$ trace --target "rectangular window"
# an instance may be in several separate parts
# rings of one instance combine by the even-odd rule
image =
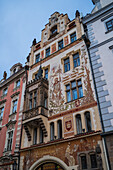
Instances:
[[[36,61],[34,62],[38,63],[40,60],[40,53],[36,55]]]
[[[91,164],[91,168],[97,168],[97,166],[96,155],[95,154],[91,154],[90,156]]]
[[[45,78],[48,79],[48,69],[49,68],[45,69]]]
[[[20,87],[20,81],[19,79],[16,83],[16,88]]]
[[[34,133],[33,140],[33,144],[37,144],[37,128],[34,128]]]
[[[30,94],[29,105],[29,109],[32,109],[32,93]]]
[[[36,107],[37,99],[37,92],[35,90],[34,95],[34,109]]]
[[[14,100],[13,102],[13,106],[12,113],[15,113],[17,110],[17,100]]]
[[[76,32],[74,32],[74,33],[70,35],[71,41],[72,44],[75,40],[76,42]]]
[[[67,102],[70,102],[71,100],[71,94],[70,89],[70,85],[66,85],[66,92]]]
[[[8,132],[7,147],[7,151],[11,151],[12,145],[13,135],[13,131],[12,131]]]
[[[53,121],[50,125],[50,139],[51,141],[54,140],[54,125]]]
[[[77,53],[73,55],[73,58],[74,68],[80,66],[80,62],[79,53]]]
[[[58,42],[58,50],[62,49],[63,47],[63,40],[62,40]]]
[[[50,46],[47,50],[46,48],[46,56],[47,58],[50,54]]]
[[[3,118],[4,108],[3,106],[0,110],[0,120]]]
[[[43,143],[43,138],[44,134],[43,136],[43,131],[41,127],[40,128],[40,143]]]
[[[106,22],[106,26],[108,31],[109,31],[113,30],[113,19],[109,20],[111,21]]]
[[[69,83],[71,84],[66,85],[66,92],[67,102],[72,101],[70,100],[75,100],[79,98],[83,97],[83,91],[82,86],[81,79],[77,80],[78,81],[75,80],[71,82]]]
[[[70,64],[69,57],[65,59],[64,60],[64,72],[66,72],[70,70]]]
[[[7,94],[8,88],[5,88],[3,91],[3,96],[6,96]]]
[[[84,155],[85,156],[81,156],[81,161],[82,169],[87,169],[87,165],[86,156]]]

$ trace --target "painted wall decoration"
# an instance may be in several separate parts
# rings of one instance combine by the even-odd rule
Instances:
[[[56,50],[56,43],[54,43],[51,47],[51,51],[53,54]]]
[[[80,165],[79,164],[79,154],[84,153],[92,153],[93,150],[95,152],[96,147],[99,142],[100,142],[101,138],[99,135],[95,135],[97,136],[92,136],[85,138],[79,139],[75,139],[69,142],[70,141],[66,141],[62,143],[58,143],[56,148],[56,144],[51,145],[39,148],[35,148],[28,151],[23,151],[20,153],[20,157],[24,157],[23,162],[23,168],[24,170],[28,170],[34,162],[35,162],[44,156],[50,155],[60,159],[61,160],[68,166]]]
[[[73,69],[68,72],[64,73],[62,71],[60,63],[59,65],[55,64],[56,65],[52,67],[50,74],[50,88],[49,86],[50,91],[49,106],[50,112],[50,116],[57,114],[63,111],[72,109],[83,105],[88,104],[95,102],[91,82],[90,71],[88,65],[89,65],[88,60],[88,58],[86,52],[86,47],[85,45],[81,47],[81,62],[80,66]],[[65,96],[65,90],[64,92],[65,84],[67,83],[74,79],[78,79],[81,78],[82,82],[83,92],[84,96],[74,101],[72,101],[68,103],[66,103]]]
[[[62,92],[61,83],[62,75],[62,71],[60,67],[60,66],[59,64],[58,69],[55,65],[52,69],[52,75],[50,75],[50,93],[49,102],[50,112],[53,112],[53,114],[59,113],[62,109],[60,108],[64,107],[64,97]]]
[[[64,36],[64,44],[65,46],[68,45],[69,42],[68,37],[67,35],[65,38]]]
[[[74,131],[73,120],[73,115],[72,114],[64,117],[63,117],[64,131],[64,137],[74,136],[72,135],[74,135]]]
[[[44,51],[45,50],[41,51],[41,59],[45,58],[44,57]]]

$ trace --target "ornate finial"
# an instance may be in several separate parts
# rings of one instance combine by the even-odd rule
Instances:
[[[80,17],[80,13],[77,9],[76,12],[76,17]]]
[[[6,80],[7,76],[6,70],[5,72],[4,70],[3,79]]]

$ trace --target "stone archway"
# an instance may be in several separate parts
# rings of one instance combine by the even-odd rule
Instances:
[[[61,160],[58,158],[52,156],[46,155],[48,156],[45,156],[42,158],[38,160],[31,166],[29,170],[34,170],[42,165],[42,164],[52,162],[50,163],[55,163],[59,165],[59,167],[60,165],[63,170],[68,170],[69,167]]]

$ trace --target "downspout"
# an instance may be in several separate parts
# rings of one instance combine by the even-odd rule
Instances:
[[[103,123],[102,112],[101,111],[99,99],[97,90],[96,85],[94,74],[93,68],[91,60],[90,51],[89,52],[90,42],[88,38],[87,39],[88,36],[87,31],[87,27],[86,24],[84,30],[86,34],[85,36],[85,34],[81,37],[83,38],[87,48],[89,59],[92,73],[93,81],[96,95],[98,107],[100,117],[103,134],[105,131],[104,124]],[[103,138],[105,150],[106,151],[106,155],[107,159],[106,157],[107,163],[107,165],[109,169],[107,170],[112,170],[111,167],[109,157],[108,150],[106,142],[106,140],[105,136],[101,137]]]

